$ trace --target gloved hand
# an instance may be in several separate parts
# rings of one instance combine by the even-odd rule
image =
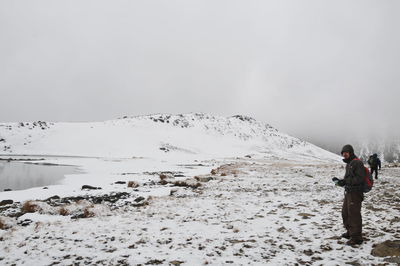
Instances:
[[[346,186],[345,185],[345,180],[343,179],[339,179],[335,177],[331,179],[333,180],[332,181],[336,184],[335,185],[342,187]]]

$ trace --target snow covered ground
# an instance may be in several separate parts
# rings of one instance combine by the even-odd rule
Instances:
[[[177,187],[170,184],[155,184],[149,188],[139,187],[137,192],[130,188],[128,199],[121,199],[118,207],[102,204],[82,203],[90,206],[93,217],[72,219],[68,215],[62,216],[46,204],[39,212],[23,214],[17,221],[29,219],[34,221],[26,226],[12,224],[11,229],[1,231],[0,263],[7,265],[15,264],[38,265],[72,265],[76,263],[86,265],[144,265],[167,264],[199,265],[203,264],[220,265],[228,264],[275,265],[339,265],[349,263],[356,265],[382,264],[383,259],[370,255],[373,244],[389,239],[400,239],[400,200],[398,189],[400,181],[400,169],[385,169],[374,190],[367,194],[363,208],[365,243],[357,248],[345,246],[343,240],[338,237],[343,231],[341,223],[340,212],[343,190],[332,185],[331,176],[340,176],[343,171],[342,166],[329,164],[310,164],[251,159],[246,158],[228,161],[213,174],[205,175],[213,178],[198,188]],[[165,190],[163,195],[147,198],[148,205],[134,206],[129,204],[145,190]]]
[[[330,178],[343,176],[343,164],[336,155],[282,133],[265,124],[243,117],[223,118],[197,114],[175,117],[163,115],[133,118],[97,123],[41,125],[40,129],[32,125],[6,124],[0,131],[5,155],[26,154],[43,156],[46,163],[77,165],[82,170],[81,174],[67,176],[60,185],[17,191],[0,192],[0,200],[11,200],[14,202],[0,207],[0,265],[175,265],[245,265],[372,265],[384,263],[384,259],[370,255],[374,244],[400,238],[400,169],[386,168],[372,191],[366,195],[363,208],[365,243],[357,248],[346,246],[338,236],[343,232],[340,213],[344,189],[334,186]],[[82,189],[82,184],[102,188],[92,190]],[[47,157],[47,155],[68,156],[72,157]]]

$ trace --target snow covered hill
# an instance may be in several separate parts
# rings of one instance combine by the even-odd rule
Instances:
[[[128,117],[102,122],[74,123],[23,122],[17,123],[0,123],[0,149],[3,154],[11,154],[81,156],[112,157],[122,157],[126,158],[137,157],[166,158],[176,157],[217,158],[251,155],[272,156],[284,159],[305,158],[303,157],[325,160],[339,160],[337,156],[316,146],[283,133],[267,124],[246,116],[221,117],[201,113],[174,115],[161,114],[144,116]]]

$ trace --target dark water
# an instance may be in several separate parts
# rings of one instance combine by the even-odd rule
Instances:
[[[51,185],[59,184],[62,180],[66,174],[70,174],[77,173],[76,168],[72,166],[48,165],[40,165],[28,163],[18,162],[14,162],[0,161],[0,192],[5,189],[20,190],[35,187],[41,187]]]

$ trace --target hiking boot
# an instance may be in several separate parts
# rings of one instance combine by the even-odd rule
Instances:
[[[363,243],[363,239],[353,238],[350,239],[350,240],[346,242],[346,245],[352,246],[359,245]]]
[[[340,236],[343,238],[350,239],[350,236],[348,232],[344,233]]]

